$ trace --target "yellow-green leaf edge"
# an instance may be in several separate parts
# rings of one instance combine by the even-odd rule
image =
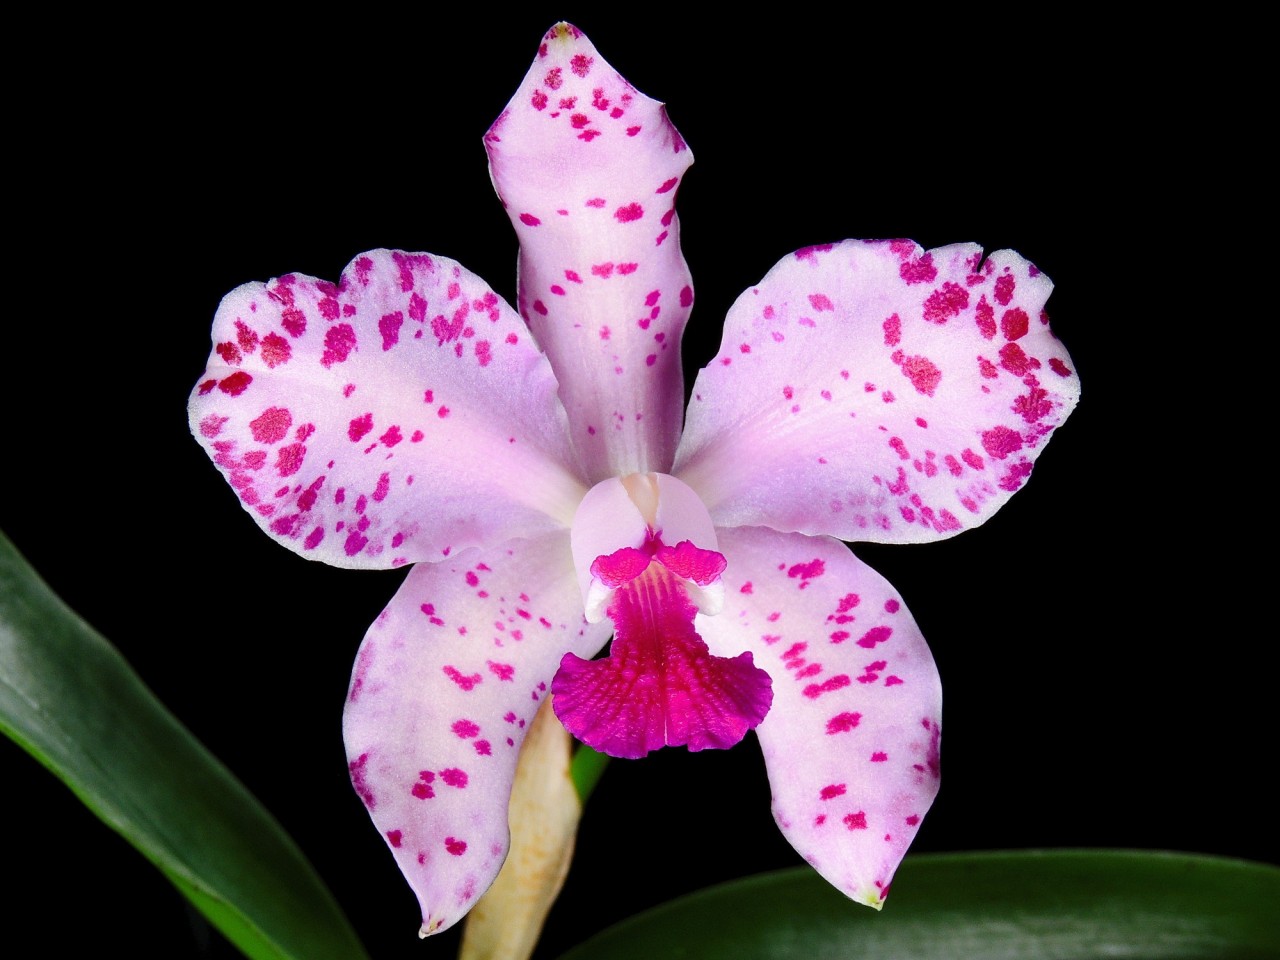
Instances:
[[[974,853],[909,857],[897,872],[891,896],[880,914],[848,900],[810,869],[800,868],[740,880],[694,893],[618,923],[562,956],[561,960],[940,960],[1102,960],[1277,960],[1280,956],[1280,869],[1255,862],[1173,853],[1083,850]]]

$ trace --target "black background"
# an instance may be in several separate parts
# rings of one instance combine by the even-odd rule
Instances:
[[[316,865],[376,958],[453,956],[456,934],[418,943],[416,904],[348,783],[339,720],[355,648],[404,574],[341,571],[306,562],[263,537],[187,432],[185,401],[209,354],[209,324],[221,296],[239,283],[295,271],[334,280],[357,252],[383,245],[455,257],[514,301],[516,241],[487,178],[481,136],[517,87],[543,33],[558,17],[573,19],[636,87],[661,100],[698,158],[679,192],[684,246],[699,297],[684,344],[687,378],[715,352],[722,316],[737,295],[798,246],[852,237],[911,237],[928,247],[959,241],[1019,249],[1057,283],[1048,310],[1083,379],[1083,403],[1048,446],[1026,488],[983,528],[931,546],[856,548],[899,588],[931,643],[947,696],[943,790],[914,847],[917,852],[1062,846],[1173,849],[1267,859],[1275,850],[1258,783],[1270,757],[1255,664],[1266,640],[1241,623],[1249,598],[1215,532],[1242,518],[1217,431],[1201,418],[1229,401],[1230,381],[1206,374],[1196,335],[1207,324],[1185,292],[1201,264],[1191,223],[1176,240],[1150,176],[1161,168],[1162,101],[1178,83],[1155,66],[1133,73],[1132,49],[1081,24],[829,20],[807,15],[700,27],[663,8],[625,14],[569,5],[500,16],[494,11],[362,11],[323,25],[212,17],[187,23],[65,22],[33,37],[38,64],[11,98],[15,149],[3,388],[7,433],[0,524],[64,599],[115,643],[158,695],[274,812]],[[773,827],[763,766],[752,738],[730,753],[672,751],[610,766],[583,819],[577,859],[538,956],[548,957],[623,916],[714,882],[801,862]],[[25,754],[3,742],[6,865],[21,887],[7,905],[7,935],[119,946],[140,956],[234,956],[192,918],[171,886]]]

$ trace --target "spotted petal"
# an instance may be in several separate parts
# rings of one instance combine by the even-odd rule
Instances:
[[[576,474],[552,371],[516,314],[479,279],[449,259],[383,250],[363,254],[350,264],[337,285],[298,275],[241,286],[224,299],[215,318],[209,367],[193,393],[189,410],[192,430],[260,526],[280,542],[306,556],[346,567],[385,567],[443,556],[450,551],[568,526],[584,490]]]
[[[352,781],[420,902],[424,935],[444,930],[458,920],[493,881],[507,853],[507,808],[519,747],[565,651],[591,657],[608,639],[610,624],[585,624],[566,530],[529,541],[509,541],[496,548],[465,550],[435,564],[418,564],[365,637],[355,667],[343,721]]]
[[[926,253],[911,242],[847,242],[799,251],[778,264],[757,286],[745,292],[730,310],[720,351],[697,379],[674,472],[702,496],[717,526],[759,525],[857,540],[912,542],[936,539],[982,523],[1023,484],[1053,430],[1064,421],[1078,399],[1079,384],[1066,351],[1051,334],[1043,308],[1052,284],[1035,266],[1011,251],[997,251],[983,262],[980,247],[959,244]]]
[[[693,296],[689,273],[680,250],[675,204],[676,188],[693,158],[660,104],[638,92],[608,64],[577,28],[561,23],[548,33],[524,82],[485,138],[493,181],[520,239],[519,308],[552,362],[577,448],[592,483],[610,476],[669,469],[680,430],[683,393],[679,345]]]
[[[893,588],[838,541],[756,528],[720,530],[720,546],[727,559],[725,609],[719,616],[697,618],[697,627],[713,652],[723,655],[747,649],[773,678],[774,706],[757,729],[772,786],[774,816],[788,840],[820,874],[849,897],[879,908],[895,871],[938,789],[941,692],[937,670],[920,631]]]

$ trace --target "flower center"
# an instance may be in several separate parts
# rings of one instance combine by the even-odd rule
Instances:
[[[732,658],[713,656],[693,625],[698,614],[717,614],[723,604],[724,556],[715,550],[716,538],[708,513],[695,493],[682,482],[664,474],[638,474],[602,482],[590,491],[576,514],[571,539],[588,621],[597,621],[607,615],[616,625],[610,656],[591,662],[566,653],[552,684],[555,712],[568,731],[598,751],[617,757],[639,757],[663,746],[687,745],[690,750],[731,747],[764,718],[773,699],[769,675],[755,666],[749,651]]]

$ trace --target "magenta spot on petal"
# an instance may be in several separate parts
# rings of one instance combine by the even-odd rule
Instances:
[[[908,378],[918,393],[932,397],[942,378],[942,371],[926,357],[920,356],[910,356],[902,358],[900,366],[903,374]]]
[[[299,310],[291,307],[281,311],[281,324],[290,336],[297,338],[303,335],[307,326],[306,316]]]
[[[353,442],[358,442],[373,429],[373,420],[372,413],[370,412],[349,421],[348,432],[349,439]]]
[[[491,745],[488,740],[477,740],[474,745],[475,750],[478,755],[486,756],[490,756],[492,752]]]
[[[875,751],[870,758],[871,762],[884,762],[888,760],[888,754],[882,751]]]
[[[528,226],[533,227],[539,226],[541,222],[539,218],[528,212],[520,214],[519,218],[522,223]]]
[[[873,648],[879,643],[886,641],[892,634],[892,628],[885,626],[877,626],[867,631],[857,642],[859,646],[869,649]]]
[[[403,314],[399,310],[389,314],[383,315],[379,320],[379,331],[382,337],[382,348],[384,352],[388,351],[398,343],[400,330],[403,323]]]
[[[1019,308],[1015,308],[1005,312],[1000,321],[1001,330],[1006,340],[1011,341],[1019,339],[1027,334],[1029,329],[1029,319],[1025,311]]]
[[[1049,366],[1058,375],[1064,377],[1070,376],[1072,372],[1063,361],[1056,357],[1049,360]]]
[[[460,738],[464,739],[468,739],[476,737],[480,731],[480,727],[472,721],[464,719],[460,719],[451,726],[451,730]]]
[[[294,443],[281,448],[277,452],[276,469],[281,477],[288,477],[298,472],[302,465],[304,460],[306,449],[301,443]]]
[[[896,599],[890,599],[885,601],[884,608],[888,613],[896,613],[900,608],[900,602]]]
[[[882,327],[884,335],[884,344],[887,346],[896,346],[900,343],[901,337],[901,320],[897,313],[894,313],[883,322]]]
[[[914,814],[905,818],[905,822],[909,825],[917,825],[920,821],[920,817]]]
[[[635,202],[616,209],[614,215],[617,220],[622,223],[632,222],[643,217],[644,213],[643,209],[640,204]]]
[[[444,783],[452,787],[462,789],[466,787],[468,783],[468,777],[466,773],[458,768],[449,768],[439,772]]]
[[[464,675],[454,667],[446,665],[442,669],[445,674],[465,692],[469,692],[477,685],[482,682],[482,674],[476,673],[469,675]]]
[[[321,359],[322,366],[328,368],[337,363],[345,362],[352,351],[357,349],[357,340],[355,332],[352,326],[344,323],[335,325],[329,328],[325,336],[325,349]]]
[[[1004,306],[1008,306],[1012,298],[1015,288],[1015,280],[1013,276],[1008,274],[1004,274],[996,280],[994,291],[994,295],[998,303]]]
[[[1039,366],[1039,362],[1028,356],[1017,343],[1009,342],[1000,348],[999,354],[1001,367],[1017,376],[1021,377]]]
[[[931,253],[926,253],[915,260],[905,260],[900,264],[899,271],[900,276],[908,285],[934,281],[938,272],[932,261]]]
[[[803,581],[820,576],[825,572],[825,564],[819,557],[808,563],[798,563],[791,566],[787,571],[788,577],[792,579],[798,578]]]
[[[231,396],[238,396],[244,392],[252,382],[252,376],[243,371],[238,371],[217,382],[218,389]]]
[[[849,830],[862,829],[867,829],[867,825],[865,812],[860,811],[855,813],[850,813],[843,818],[843,821]]]
[[[815,699],[823,694],[849,686],[852,682],[846,674],[840,674],[829,678],[821,684],[810,684],[803,689],[803,695],[810,699]]]
[[[211,439],[219,435],[223,427],[229,418],[225,416],[219,416],[211,414],[200,421],[199,427],[201,435]]]
[[[239,347],[230,341],[216,344],[215,350],[222,359],[226,365],[237,366],[242,362],[242,356]]]
[[[1001,461],[1011,454],[1022,449],[1023,443],[1022,438],[1016,431],[1004,426],[998,426],[982,433],[982,444],[989,456]]]
[[[512,681],[514,674],[514,666],[510,664],[500,663],[492,661],[487,661],[488,670],[501,681]]]
[[[926,299],[923,308],[923,318],[931,323],[944,324],[949,319],[958,315],[960,311],[968,305],[969,293],[964,287],[952,282],[946,282]]]
[[[249,426],[255,441],[265,444],[273,444],[284,438],[292,424],[292,416],[288,410],[280,407],[270,407],[257,418],[250,422]]]
[[[825,801],[846,794],[846,785],[845,783],[827,785],[820,790],[820,799]]]
[[[450,836],[445,838],[444,844],[447,851],[454,856],[460,856],[466,851],[467,847],[466,842]]]
[[[402,842],[402,830],[394,829],[387,832],[386,835],[392,847],[399,848]]]
[[[376,798],[366,780],[366,770],[368,759],[368,753],[363,753],[355,760],[349,762],[349,775],[354,788],[369,810],[374,810],[376,806]]]

